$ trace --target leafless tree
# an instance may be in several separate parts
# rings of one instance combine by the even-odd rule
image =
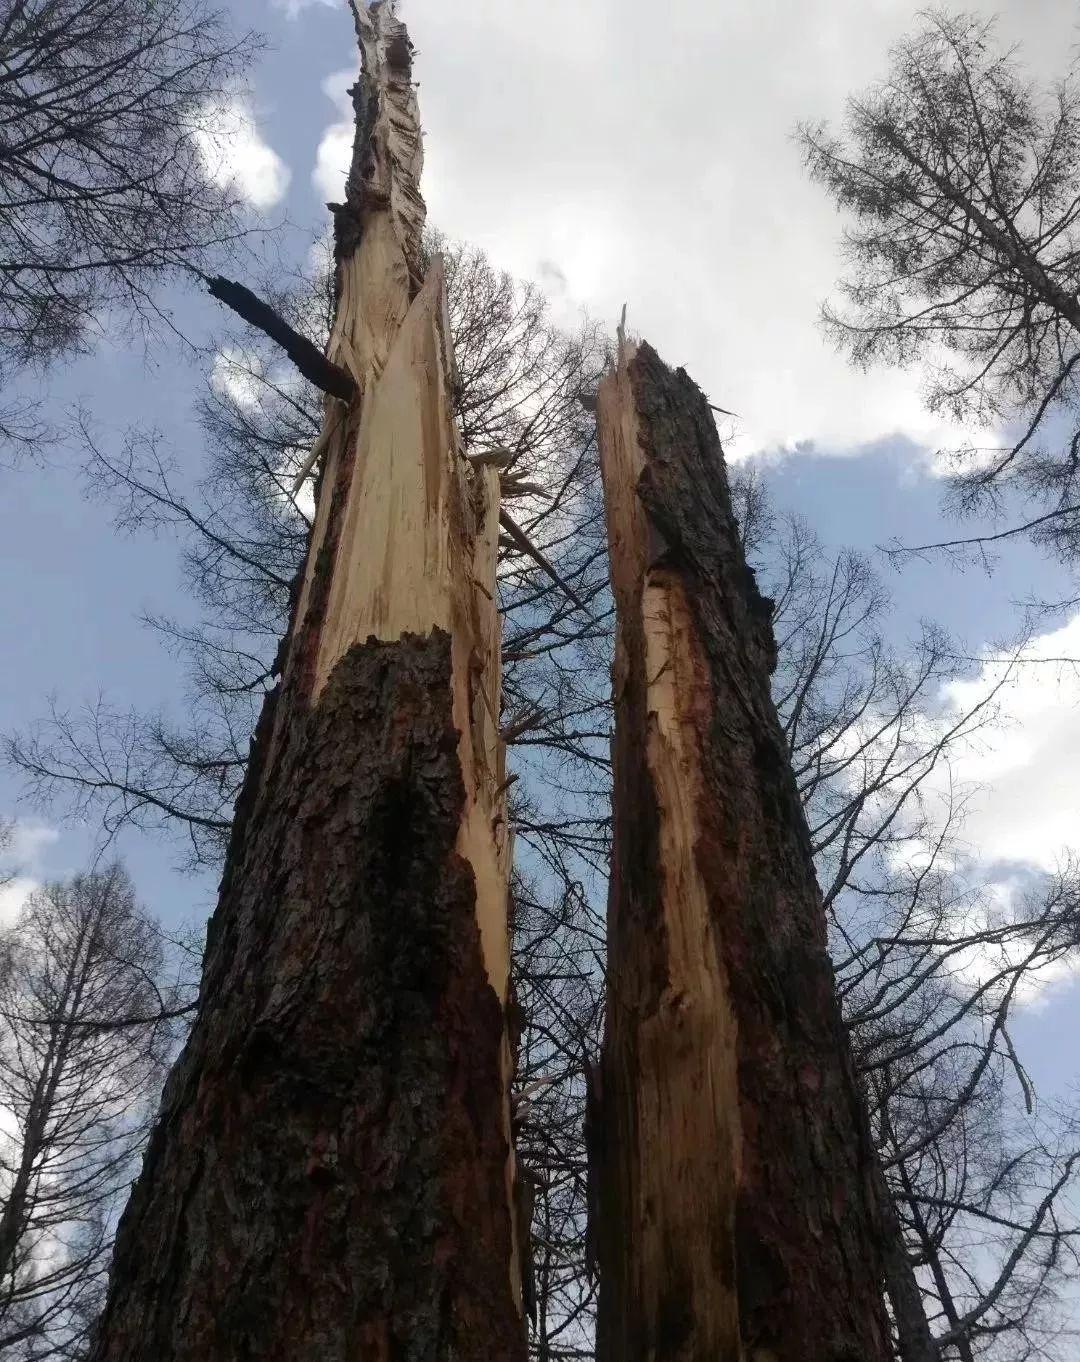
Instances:
[[[14,832],[14,821],[0,817],[0,857],[5,856],[9,849],[13,840]],[[0,888],[9,882],[13,876],[12,870],[6,866],[0,866]]]
[[[1009,1016],[1046,971],[1076,958],[1080,949],[1080,885],[1071,866],[1052,878],[1017,870],[1010,885],[993,884],[961,841],[965,808],[977,792],[959,783],[963,755],[999,722],[998,706],[1014,672],[1007,659],[980,699],[960,712],[941,705],[941,693],[968,667],[965,651],[928,626],[899,657],[884,637],[890,603],[866,560],[850,553],[828,555],[804,522],[773,518],[753,479],[739,490],[748,547],[774,600],[779,659],[773,687],[809,823],[830,929],[839,992],[864,1088],[900,1247],[889,1281],[903,1361],[1069,1355],[1050,1346],[1066,1315],[1055,1294],[1070,1268],[1080,1220],[1070,1202],[1078,1149],[1072,1115],[1038,1103],[1009,1032]],[[901,1319],[905,1280],[913,1288],[927,1347],[920,1351]]]
[[[110,317],[125,312],[149,321],[163,320],[155,302],[155,286],[185,263],[201,268],[244,231],[242,208],[232,187],[218,184],[201,138],[225,105],[255,46],[251,37],[232,35],[222,12],[194,0],[10,0],[0,11],[0,365],[4,379],[26,364],[40,366],[62,354],[84,348]],[[11,398],[0,409],[0,431],[14,444],[33,444],[38,425],[25,400]]]
[[[526,1174],[522,1185],[529,1197],[531,1276],[532,1355],[544,1362],[591,1356],[595,1295],[588,1224],[587,1069],[599,1050],[603,1015],[604,934],[603,877],[582,878],[571,851],[556,866],[546,865],[531,878],[519,873],[514,886],[514,932],[513,977],[521,1030],[517,1059],[515,1120],[518,1152]]]
[[[923,365],[928,406],[956,420],[1011,431],[1002,447],[977,448],[971,443],[954,452],[953,504],[962,514],[987,514],[1000,522],[991,530],[926,548],[984,554],[1011,536],[1026,535],[1069,562],[1080,551],[1078,376],[1080,361],[1080,94],[1073,69],[1058,83],[1041,88],[1028,79],[1018,50],[1001,50],[992,21],[935,10],[924,13],[919,28],[894,49],[886,80],[850,100],[842,129],[804,123],[797,132],[811,175],[824,186],[848,222],[842,242],[846,273],[838,287],[841,304],[824,308],[825,331],[859,364]]]
[[[40,889],[29,897],[14,924],[0,936],[0,1104],[4,1117],[0,1146],[0,1350],[6,1358],[81,1358],[103,1287],[114,1225],[151,1119],[175,1036],[168,1017],[177,1009],[157,926],[139,906],[124,868],[115,865]]]
[[[940,842],[922,864],[908,867],[878,886],[872,929],[866,885],[847,902],[849,935],[862,931],[857,947],[838,960],[840,980],[887,1181],[912,1272],[917,1275],[934,1339],[934,1358],[1069,1356],[1056,1339],[1070,1315],[1058,1299],[1059,1287],[1075,1272],[1078,1235],[1074,1174],[1079,1155],[1074,1116],[1038,1099],[1010,1035],[1012,1013],[1044,969],[1077,955],[1080,890],[1074,870],[1016,888],[1015,901],[1006,902],[948,863],[945,827]]]

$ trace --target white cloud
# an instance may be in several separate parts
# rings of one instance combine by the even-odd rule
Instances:
[[[228,345],[216,351],[211,371],[211,383],[216,391],[226,396],[242,409],[249,412],[258,405],[260,389],[259,378],[266,368],[258,356],[234,345]]]
[[[1008,976],[1009,971],[1021,971],[1012,999],[1012,1008],[1043,1009],[1053,1002],[1057,988],[1076,979],[1080,965],[1074,952],[1069,952],[1034,966],[1027,963],[1031,947],[1031,938],[1020,937],[992,943],[982,942],[949,956],[949,972],[974,988]],[[955,931],[969,930],[973,935],[987,928],[991,921],[1002,922],[1025,919],[1025,905],[1019,901],[1021,887],[1016,880],[998,879],[985,884],[978,912],[972,913],[964,924],[958,922],[953,926]]]
[[[0,928],[10,926],[15,920],[22,906],[30,895],[40,887],[40,882],[25,876],[17,876],[0,886]]]
[[[287,18],[293,20],[297,19],[302,12],[317,4],[333,8],[338,8],[338,0],[271,0],[272,8],[284,10]]]
[[[1080,667],[1050,659],[1080,658],[1080,614],[1060,628],[1037,637],[1022,654],[1025,661],[1000,693],[1002,726],[983,734],[957,765],[960,778],[984,787],[971,801],[963,834],[973,853],[984,861],[1016,861],[1052,872],[1067,850],[1080,851],[1080,832],[1075,811],[1080,807]],[[955,712],[962,712],[1000,678],[1005,663],[990,661],[983,664],[977,676],[947,686],[944,698]]]
[[[46,848],[56,843],[60,835],[58,829],[34,820],[16,820],[8,852],[9,858],[17,864],[25,862],[37,863]]]
[[[0,871],[14,876],[0,885],[0,928],[10,924],[29,895],[40,887],[42,862],[47,849],[59,840],[58,829],[34,820],[17,820],[14,824],[11,838],[4,850]]]
[[[234,345],[226,345],[215,353],[210,379],[213,388],[232,401],[242,410],[250,412],[258,405],[264,393],[260,378],[269,379],[280,390],[295,389],[300,379],[290,366],[270,372],[259,355]],[[297,470],[309,452],[306,447],[292,446],[286,459],[277,471],[282,480],[281,497],[285,497]],[[314,519],[315,502],[313,484],[308,480],[292,499],[303,515],[310,521]]]
[[[309,523],[314,522],[316,506],[314,484],[309,478],[299,489],[293,498],[296,506]],[[301,451],[305,455],[308,451]]]
[[[733,453],[809,439],[839,450],[898,432],[929,446],[954,443],[962,433],[925,413],[917,373],[858,373],[826,345],[816,326],[817,309],[838,275],[838,219],[820,188],[808,182],[789,134],[797,118],[838,117],[845,97],[884,71],[887,45],[908,30],[924,0],[767,0],[743,6],[684,0],[552,0],[542,7],[475,0],[464,6],[437,0],[410,0],[406,17],[420,54],[416,73],[426,138],[424,190],[435,225],[485,248],[498,264],[530,277],[561,273],[568,298],[612,324],[627,301],[630,325],[672,362],[684,364],[716,403],[740,413],[744,433]],[[1073,35],[1070,7],[1048,0],[979,0],[986,12],[1004,5],[1003,38],[1023,37],[1034,73],[1056,69]],[[316,174],[321,186],[341,163],[342,134],[328,129]]]
[[[940,867],[955,866],[981,893],[972,903],[967,927],[974,932],[988,925],[987,908],[1006,921],[1019,894],[1037,888],[1041,875],[1059,871],[1080,848],[1076,811],[1080,801],[1080,614],[1059,628],[1036,637],[1011,665],[995,650],[969,678],[948,684],[941,693],[942,710],[933,727],[952,725],[1005,681],[996,693],[997,721],[952,749],[948,766],[937,767],[919,786],[924,798],[948,806],[950,789],[962,793],[964,810],[960,847],[937,860]],[[974,984],[996,977],[1009,962],[1016,967],[1024,960],[1030,943],[1021,939],[981,945],[950,957],[950,968]],[[1042,1008],[1054,1000],[1057,988],[1078,978],[1080,962],[1073,951],[1034,970],[1028,969],[1014,999],[1017,1005]],[[906,843],[894,851],[895,864],[926,865],[926,850]],[[955,931],[964,931],[964,922],[955,922]]]
[[[322,82],[322,91],[334,104],[339,117],[327,127],[318,145],[312,180],[321,197],[328,202],[340,202],[344,196],[345,181],[351,158],[354,130],[353,106],[348,91],[357,79],[358,68],[354,67],[333,73]]]
[[[287,191],[291,176],[288,166],[262,138],[254,115],[246,101],[238,96],[207,107],[203,125],[196,133],[196,140],[201,158],[210,177],[221,186],[231,186],[254,207],[265,210],[281,200]]]
[[[1010,919],[1013,906],[1023,915],[1021,895],[1041,893],[1047,877],[1080,861],[1080,832],[1075,815],[1080,802],[1080,617],[1079,613],[1061,627],[1038,636],[1015,655],[989,649],[969,676],[941,687],[932,714],[908,716],[904,733],[921,750],[932,751],[935,741],[988,701],[991,707],[951,741],[946,762],[936,762],[919,783],[920,806],[910,805],[890,830],[914,838],[895,842],[884,851],[893,870],[923,870],[932,863],[941,871],[953,870],[974,894],[966,909],[954,906],[951,929],[958,937]],[[974,983],[995,978],[1008,964],[1021,965],[1031,940],[983,943],[949,957],[949,968]],[[1026,972],[1014,999],[1025,1006],[1043,1006],[1053,1000],[1055,988],[1080,977],[1080,956],[1074,951]],[[894,735],[890,730],[873,742],[871,724],[848,729],[832,750],[837,759],[869,742],[864,756],[876,776],[879,762],[891,761]],[[948,810],[960,814],[956,841],[943,850],[933,841]],[[889,810],[897,790],[884,789],[866,800],[865,811],[870,819]],[[920,831],[922,816],[929,815],[930,841]],[[861,765],[851,776],[856,785],[864,776]]]

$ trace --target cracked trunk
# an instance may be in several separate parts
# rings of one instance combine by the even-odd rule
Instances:
[[[625,355],[600,387],[598,418],[617,620],[614,851],[609,906],[608,1024],[594,1105],[600,1286],[597,1357],[603,1362],[881,1362],[888,1356],[879,1232],[874,1212],[872,1155],[837,1005],[805,823],[768,688],[775,654],[768,609],[744,560],[728,496],[722,451],[706,401],[682,370],[674,374],[644,345]]]
[[[499,623],[494,602],[499,474],[468,465],[451,418],[452,366],[440,262],[421,277],[420,138],[407,35],[389,3],[355,11],[365,70],[355,92],[358,137],[344,205],[337,208],[338,310],[327,356],[357,383],[349,402],[328,398],[316,519],[276,691],[265,703],[208,940],[197,1020],[165,1091],[162,1110],[121,1228],[94,1362],[321,1362],[524,1358],[510,1204],[507,876],[509,849],[502,799],[503,753],[499,732]]]

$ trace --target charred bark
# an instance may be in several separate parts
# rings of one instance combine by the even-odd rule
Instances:
[[[599,1358],[604,1362],[872,1362],[888,1355],[871,1145],[838,1011],[806,827],[768,688],[775,655],[768,608],[744,560],[728,495],[723,456],[707,401],[682,370],[672,373],[645,344],[626,356],[600,386],[598,420],[618,625],[615,662],[614,849],[609,905],[608,1021],[601,1066],[598,1149]]]
[[[198,1010],[188,1044],[167,1085],[157,1127],[121,1227],[94,1362],[377,1362],[518,1361],[525,1353],[513,1224],[509,1097],[507,868],[509,856],[499,718],[499,623],[495,603],[499,471],[470,467],[451,418],[452,367],[440,260],[421,283],[413,274],[424,210],[419,194],[420,144],[407,34],[388,3],[354,9],[364,60],[348,232],[338,216],[338,311],[327,352],[355,383],[349,403],[328,403],[316,519],[282,659],[283,676],[260,719],[208,942]]]
[[[349,374],[334,364],[307,338],[296,331],[276,311],[244,285],[220,275],[205,279],[209,293],[223,303],[250,325],[256,328],[282,348],[304,378],[328,394],[348,403],[354,395],[355,383]]]
[[[519,1355],[521,1326],[511,1300],[509,1218],[487,1212],[505,1202],[506,1143],[502,1126],[502,1008],[484,967],[472,869],[456,847],[465,798],[452,707],[451,638],[439,629],[426,636],[355,644],[338,663],[316,707],[293,716],[264,792],[237,830],[208,947],[200,1010],[187,1052],[171,1077],[147,1160],[122,1224],[100,1357],[188,1362],[252,1359],[512,1358]]]

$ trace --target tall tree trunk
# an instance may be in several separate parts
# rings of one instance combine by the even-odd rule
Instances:
[[[608,1021],[594,1111],[599,1107],[598,1355],[602,1362],[871,1362],[888,1357],[880,1236],[874,1209],[872,1150],[837,1006],[806,827],[768,687],[775,656],[769,613],[742,554],[728,495],[723,456],[707,402],[683,371],[670,372],[646,344],[626,353],[621,342],[618,367],[600,385],[598,421],[618,626],[615,657],[614,850],[609,905]]]
[[[899,1362],[940,1362],[940,1352],[933,1337],[926,1311],[926,1305],[907,1246],[898,1210],[898,1205],[879,1159],[875,1179],[884,1237],[884,1261],[887,1293],[891,1308]],[[884,1149],[896,1148],[888,1104],[888,1071],[884,1083],[876,1085],[872,1095],[882,1130]],[[903,1181],[903,1162],[899,1166]]]
[[[208,943],[198,1014],[189,1042],[167,1085],[160,1118],[120,1230],[95,1362],[361,1362],[524,1358],[510,1203],[507,864],[499,710],[499,623],[494,601],[499,476],[464,459],[451,414],[452,365],[440,261],[421,278],[420,140],[408,36],[388,3],[354,7],[365,70],[354,92],[358,132],[345,203],[336,210],[338,308],[327,355],[356,381],[352,400],[328,399],[316,522],[285,648],[282,681],[261,715]]]
[[[17,1161],[5,1167],[5,1173],[9,1178],[0,1215],[0,1315],[2,1311],[4,1292],[14,1288],[21,1257],[27,1252],[23,1240],[35,1198],[34,1189],[42,1175],[40,1164],[50,1142],[49,1122],[57,1123],[56,1098],[58,1089],[66,1077],[75,1022],[78,1018],[90,961],[84,948],[86,935],[92,932],[93,924],[82,924],[76,940],[76,948],[68,963],[59,996],[59,1008],[42,1033],[47,1036],[43,1052],[34,1049],[37,1069],[25,1115],[14,1134]]]
[[[889,1189],[882,1174],[878,1182],[884,1237],[884,1263],[888,1296],[891,1306],[900,1362],[940,1362],[939,1353],[928,1322],[923,1295],[907,1250],[902,1229]],[[972,1362],[971,1357],[965,1358],[961,1354],[961,1362]]]

